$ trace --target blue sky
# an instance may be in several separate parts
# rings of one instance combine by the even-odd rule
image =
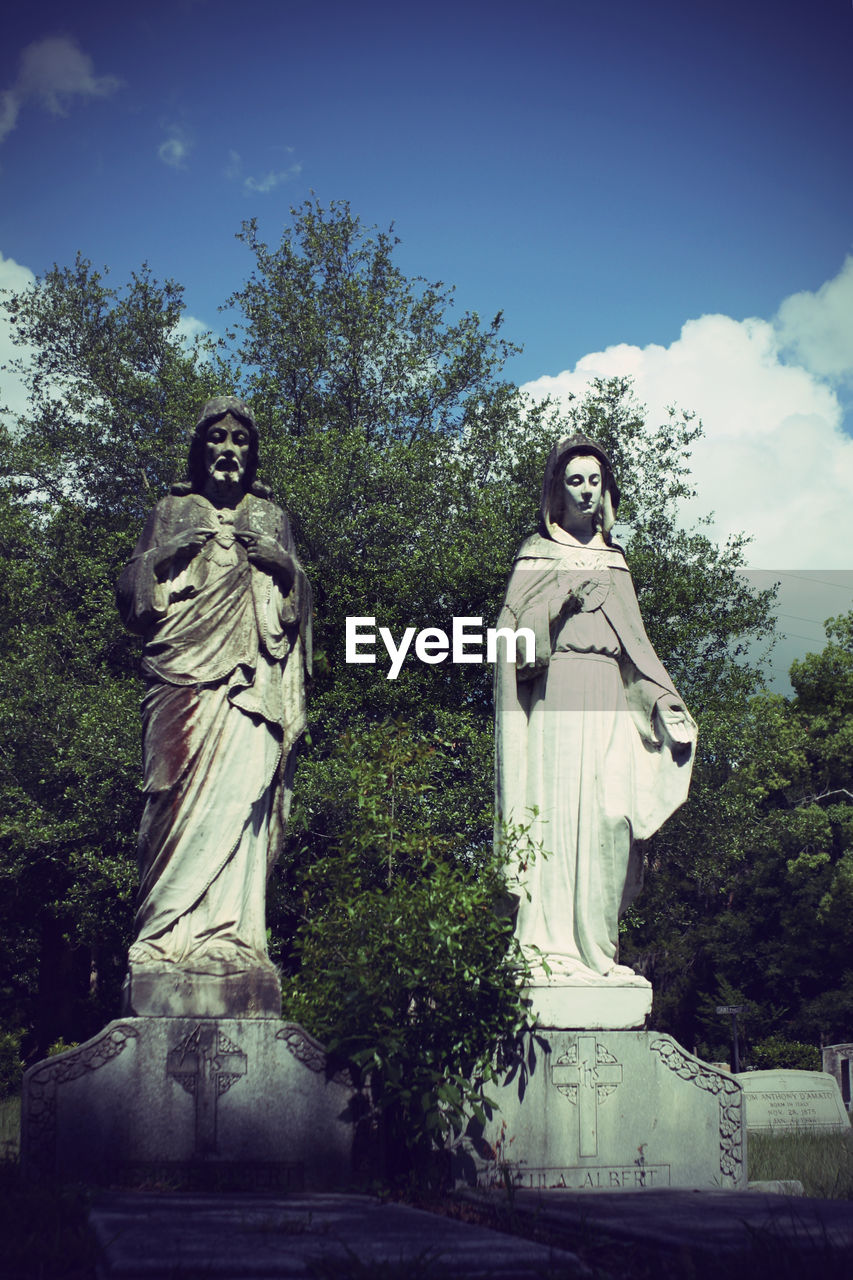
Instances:
[[[220,325],[217,307],[250,269],[248,252],[233,239],[243,219],[255,215],[266,238],[275,239],[289,211],[313,190],[322,202],[346,198],[366,223],[396,224],[403,269],[457,285],[457,305],[488,318],[503,309],[506,335],[525,346],[508,371],[535,394],[577,392],[594,372],[629,372],[653,414],[672,401],[700,414],[708,436],[695,458],[699,498],[693,513],[715,510],[718,536],[746,527],[756,535],[752,563],[759,568],[838,572],[851,565],[853,450],[853,4],[848,0],[645,0],[548,0],[409,3],[176,0],[123,10],[114,3],[42,3],[4,18],[0,73],[0,284],[14,287],[80,251],[121,280],[142,261],[184,283],[189,313],[205,325]],[[851,606],[850,593],[835,586],[836,612]]]

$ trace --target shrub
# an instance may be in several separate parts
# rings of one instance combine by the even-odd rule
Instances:
[[[753,1044],[750,1053],[751,1065],[758,1069],[792,1069],[818,1071],[822,1069],[822,1062],[820,1049],[813,1045],[801,1041],[787,1040],[775,1034]]]

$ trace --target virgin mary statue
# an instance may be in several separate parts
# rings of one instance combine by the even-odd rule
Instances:
[[[498,627],[528,632],[529,648],[521,635],[514,662],[510,645],[504,648],[496,672],[496,831],[499,842],[513,826],[526,826],[541,852],[530,860],[522,879],[516,934],[535,972],[585,983],[638,981],[632,970],[618,963],[618,919],[641,887],[642,860],[635,842],[651,836],[687,797],[697,728],[646,635],[624,553],[610,539],[620,495],[605,450],[582,434],[558,441],[548,460],[543,481],[539,531],[526,539],[516,555]]]

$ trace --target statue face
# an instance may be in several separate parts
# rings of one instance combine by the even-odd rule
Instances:
[[[251,439],[249,430],[241,420],[229,413],[210,425],[205,432],[205,466],[209,483],[218,488],[233,488],[242,484],[248,462]]]
[[[559,523],[569,532],[592,528],[603,502],[603,480],[601,463],[593,456],[578,455],[569,459],[566,465],[563,480],[563,509]]]

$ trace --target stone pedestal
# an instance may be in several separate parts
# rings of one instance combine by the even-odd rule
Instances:
[[[653,989],[645,978],[635,976],[600,980],[595,983],[569,977],[540,978],[533,981],[524,991],[531,1002],[531,1009],[540,1027],[555,1029],[605,1029],[626,1030],[644,1027],[652,1006]]]
[[[128,1017],[113,1022],[86,1044],[36,1064],[24,1076],[22,1107],[22,1161],[28,1174],[101,1183],[137,1183],[149,1180],[184,1185],[288,1189],[328,1189],[348,1186],[352,1176],[355,1092],[347,1075],[332,1073],[324,1049],[297,1025],[272,1018],[213,1018],[195,1017]]]
[[[480,1134],[469,1135],[456,1163],[461,1177],[482,1186],[511,1183],[521,1187],[624,1190],[668,1187],[733,1189],[746,1186],[745,1132],[741,1086],[731,1074],[715,1069],[685,1051],[671,1037],[655,1032],[588,1029],[541,1031],[549,1052],[534,1042],[534,1064],[501,1088],[487,1090],[501,1108]]]
[[[231,971],[219,974],[197,971],[186,965],[148,963],[143,965],[130,962],[122,991],[121,1012],[123,1016],[233,1018],[250,1018],[263,1017],[279,1019],[281,1014],[281,986],[277,971],[272,964]]]

